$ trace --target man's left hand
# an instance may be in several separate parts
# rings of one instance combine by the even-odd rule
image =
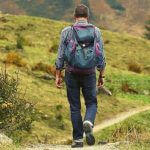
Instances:
[[[105,81],[104,82],[104,78],[100,77],[99,76],[98,83],[98,87],[102,87],[103,86]]]

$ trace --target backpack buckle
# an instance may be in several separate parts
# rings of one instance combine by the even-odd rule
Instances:
[[[87,47],[86,46],[86,44],[82,44],[83,48]]]

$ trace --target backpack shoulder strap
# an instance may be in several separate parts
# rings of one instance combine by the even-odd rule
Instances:
[[[79,41],[80,41],[80,39],[78,35],[76,30],[75,30],[74,26],[72,26],[73,32],[77,41],[77,43],[81,46],[82,50],[84,47]]]
[[[80,41],[80,39],[76,30],[75,27],[78,28],[84,28],[82,29],[89,27],[90,27],[94,28],[94,38],[96,34],[95,32],[95,26],[91,24],[89,24],[87,25],[82,26],[84,25],[73,25],[71,26],[73,31],[73,33],[75,36],[77,42],[81,47],[82,49],[86,47],[86,44],[85,47],[82,43],[78,42]]]

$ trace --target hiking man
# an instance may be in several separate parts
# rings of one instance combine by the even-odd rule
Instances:
[[[62,79],[61,76],[61,72],[65,66],[65,80],[67,91],[67,95],[70,106],[71,118],[73,129],[73,141],[72,148],[83,147],[83,133],[85,132],[86,137],[86,141],[88,145],[95,145],[95,139],[93,135],[93,128],[97,110],[96,84],[96,67],[99,72],[98,85],[99,87],[103,86],[104,82],[104,77],[105,61],[103,45],[101,34],[99,29],[93,25],[88,23],[89,15],[89,8],[83,4],[79,4],[75,9],[74,14],[75,23],[71,26],[67,27],[62,31],[60,45],[58,51],[58,57],[56,63],[56,87],[61,88]],[[86,110],[84,120],[82,120],[81,111],[80,92],[81,88],[85,100]]]

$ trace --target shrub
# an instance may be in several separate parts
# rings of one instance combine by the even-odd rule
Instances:
[[[17,36],[17,41],[16,48],[20,49],[24,49],[23,45],[24,43],[24,38],[20,35]]]
[[[2,16],[1,18],[0,16],[0,22],[5,23],[9,22],[9,21],[6,17]]]
[[[7,51],[16,50],[16,46],[14,45],[9,45],[11,44],[7,45],[6,44],[5,49]]]
[[[33,104],[27,101],[26,100],[20,93],[19,89],[19,85],[18,74],[16,78],[9,76],[6,70],[6,68],[4,72],[3,69],[0,73],[0,114],[0,129],[5,131],[5,132],[9,134],[17,130],[21,130],[30,131],[32,122],[33,122],[34,118],[35,109]]]
[[[121,88],[122,91],[126,93],[131,93],[138,94],[138,91],[132,88],[130,84],[127,82],[123,82]]]
[[[146,31],[144,35],[146,39],[147,38],[149,41],[150,39],[150,21],[149,19],[146,23],[145,27]]]
[[[135,62],[132,62],[128,64],[128,70],[133,72],[140,73],[142,72],[142,68],[140,64]]]
[[[110,40],[106,40],[105,39],[104,44],[109,44],[110,42]]]
[[[62,130],[66,129],[65,128],[65,124],[64,119],[62,113],[63,109],[63,105],[56,105],[56,112],[55,117],[57,125],[57,129],[58,128]]]
[[[19,67],[25,67],[27,64],[22,58],[19,53],[13,52],[8,53],[6,56],[6,60],[5,58],[4,63],[9,64],[13,64]]]
[[[7,35],[4,35],[0,33],[0,40],[4,40],[8,41]]]
[[[34,66],[32,68],[33,71],[38,70],[39,71],[43,71],[49,74],[52,74],[54,77],[56,73],[56,71],[55,67],[47,64],[42,64],[44,63],[40,62],[38,63]]]
[[[27,30],[27,26],[25,25],[20,25],[17,29],[18,33],[19,32]]]
[[[45,71],[46,69],[44,68],[46,68],[45,64],[41,63],[43,62],[38,62],[40,63],[34,64],[36,65],[32,67],[33,72],[34,71],[38,70],[39,71]]]
[[[120,4],[122,3],[120,3],[116,0],[107,0],[107,2],[110,6],[112,8],[120,11],[124,11],[126,9]]]
[[[49,51],[50,52],[54,52],[55,54],[58,50],[58,46],[59,47],[58,43],[56,43],[54,42]]]

